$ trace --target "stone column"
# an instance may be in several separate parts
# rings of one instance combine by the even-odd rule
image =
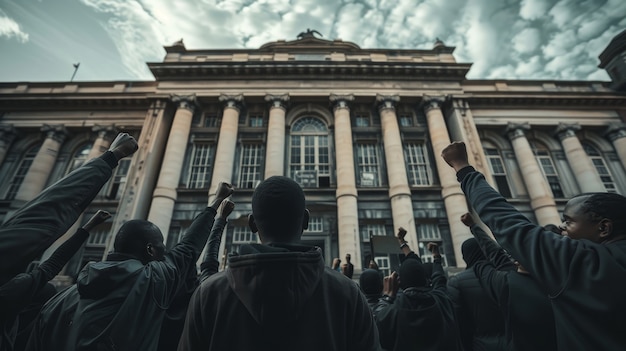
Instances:
[[[330,94],[330,100],[333,105],[334,119],[334,127],[337,179],[337,188],[336,192],[337,206],[339,257],[345,257],[348,253],[352,255],[354,268],[359,272],[362,270],[362,259],[359,235],[357,193],[355,176],[353,147],[350,114],[348,103],[354,100],[354,95],[341,95]]]
[[[223,181],[232,182],[232,178],[237,141],[239,117],[240,112],[243,102],[243,94],[232,96],[222,94],[218,99],[225,104],[223,113],[215,159],[209,192],[209,205],[215,197],[219,183]]]
[[[176,106],[168,99],[159,99],[153,101],[146,111],[140,135],[137,140],[139,148],[132,157],[126,183],[112,222],[111,234],[107,240],[107,244],[103,258],[112,250],[115,235],[123,224],[129,220],[147,218],[165,150]]]
[[[530,130],[530,126],[527,123],[523,124],[516,124],[510,123],[507,127],[507,135],[510,140],[526,186],[530,199],[530,203],[539,224],[543,226],[549,224],[555,224],[562,223],[550,188],[536,160],[535,156],[525,135],[525,131]]]
[[[280,176],[284,175],[285,147],[285,120],[286,106],[289,100],[289,94],[279,95],[266,95],[265,100],[271,103],[269,114],[269,121],[268,125],[265,164],[265,172],[264,179],[268,178],[272,176]]]
[[[7,124],[2,124],[0,127],[0,166],[3,162],[11,145],[17,136],[17,133],[13,125]]]
[[[164,242],[167,242],[167,238],[177,194],[177,189],[180,181],[180,177],[187,147],[192,120],[194,110],[196,106],[196,100],[195,95],[184,96],[172,95],[171,100],[178,105],[169,134],[163,159],[158,179],[153,195],[148,220],[158,226],[164,236]]]
[[[413,250],[417,251],[419,242],[417,235],[409,185],[407,175],[402,142],[395,109],[395,105],[400,99],[398,95],[388,96],[377,95],[376,100],[378,106],[381,119],[384,148],[389,186],[389,194],[391,206],[394,230],[394,236],[400,226],[407,230],[407,234],[406,239]]]
[[[576,134],[581,128],[579,124],[573,124],[559,123],[557,128],[555,134],[559,139],[563,147],[569,164],[575,176],[582,193],[593,192],[606,192],[606,189],[590,158],[589,158]]]
[[[424,109],[426,114],[428,129],[438,173],[442,189],[442,196],[448,219],[451,233],[451,238],[455,256],[457,267],[464,267],[465,263],[462,258],[462,253],[461,248],[463,241],[471,237],[471,233],[467,227],[460,221],[461,216],[468,211],[465,196],[456,178],[456,175],[447,164],[440,155],[443,149],[450,144],[450,140],[446,123],[441,108],[443,100],[435,98],[429,98],[424,101],[425,103]]]
[[[46,137],[26,175],[16,195],[15,199],[19,202],[26,202],[31,200],[39,194],[44,189],[49,176],[56,162],[60,148],[68,133],[63,125],[49,125],[45,124],[40,130],[46,134]]]
[[[614,123],[610,124],[605,133],[605,135],[612,143],[625,170],[626,170],[626,123],[619,122],[621,123]]]

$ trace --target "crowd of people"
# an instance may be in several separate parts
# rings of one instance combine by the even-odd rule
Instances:
[[[139,148],[133,137],[121,132],[103,155],[90,161],[50,187],[13,214],[0,226],[0,350],[442,350],[621,350],[626,348],[626,314],[626,217],[621,213],[626,206],[626,197],[610,193],[581,194],[569,200],[563,212],[563,224],[549,229],[532,223],[505,200],[469,163],[464,142],[454,142],[444,149],[441,156],[454,170],[473,212],[459,218],[474,234],[461,247],[467,269],[449,278],[443,268],[438,245],[426,244],[433,257],[432,265],[424,264],[405,239],[407,231],[400,227],[396,235],[401,262],[398,271],[384,277],[373,262],[361,272],[355,272],[349,253],[344,264],[337,258],[328,266],[319,247],[304,245],[299,241],[310,220],[302,188],[290,178],[275,175],[261,182],[254,191],[248,223],[251,231],[257,234],[261,243],[245,245],[229,255],[227,268],[219,272],[219,246],[226,223],[235,206],[229,199],[234,190],[230,183],[221,183],[211,204],[198,214],[180,242],[167,252],[159,227],[141,218],[126,221],[115,234],[112,250],[103,261],[86,264],[73,285],[57,293],[49,281],[56,276],[89,236],[88,232],[111,216],[106,211],[98,211],[46,261],[26,274],[26,267],[72,226],[110,177],[119,160],[132,154]],[[198,272],[196,264],[204,247],[208,246]]]

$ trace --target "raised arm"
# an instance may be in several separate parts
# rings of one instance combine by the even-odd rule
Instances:
[[[485,257],[498,269],[514,269],[515,267],[507,254],[502,247],[495,242],[474,220],[473,216],[469,212],[462,215],[461,220],[464,224],[470,228],[471,232],[476,239]]]
[[[235,205],[232,201],[226,199],[223,200],[218,212],[218,216],[215,220],[208,240],[208,245],[205,257],[201,265],[201,274],[200,281],[203,281],[210,276],[218,271],[219,265],[219,249],[221,242],[221,238],[225,227],[227,223],[227,219],[234,209]]]
[[[432,285],[433,289],[436,289],[446,291],[447,287],[447,281],[442,265],[442,260],[438,245],[435,243],[429,242],[427,245],[428,250],[432,253],[433,257],[433,270],[431,278]]]
[[[447,163],[457,171],[457,177],[470,204],[476,211],[483,222],[491,229],[499,243],[528,270],[531,275],[552,294],[558,293],[565,284],[570,275],[570,267],[573,261],[589,259],[589,254],[588,246],[582,241],[562,237],[532,222],[511,205],[494,189],[487,183],[483,175],[470,166],[467,160],[467,153],[464,142],[453,142],[442,151],[442,156]]]
[[[415,259],[421,262],[421,258],[413,251],[411,249],[408,244],[409,243],[405,239],[407,232],[403,227],[399,227],[398,230],[396,237],[400,246],[401,251],[405,255],[405,259],[412,258],[410,259]]]

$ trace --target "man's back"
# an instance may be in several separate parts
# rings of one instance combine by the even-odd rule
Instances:
[[[198,288],[190,304],[184,330],[178,350],[250,350],[254,349],[291,350],[379,350],[378,335],[366,300],[354,283],[339,273],[325,267],[320,248],[284,244],[250,245],[242,248],[242,255],[230,256],[228,269],[209,278]]]

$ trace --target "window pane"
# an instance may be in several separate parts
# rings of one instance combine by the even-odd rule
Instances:
[[[212,144],[194,144],[191,153],[191,161],[189,167],[189,174],[187,182],[187,187],[191,189],[208,188],[210,180],[212,169],[214,148]]]
[[[363,242],[369,242],[370,240],[370,236],[387,236],[385,226],[384,224],[368,224],[360,226],[361,237]]]
[[[507,197],[512,197],[511,192],[508,183],[506,172],[503,161],[498,150],[491,148],[484,148],[486,156],[491,172],[496,184],[498,189],[502,196]]]
[[[375,144],[357,144],[357,164],[360,174],[358,180],[360,186],[367,187],[375,187],[380,185],[379,157],[378,146]]]
[[[37,145],[28,150],[20,162],[13,177],[10,181],[9,186],[6,193],[4,198],[7,200],[13,200],[15,197],[27,173],[35,158],[40,147],[40,145]]]
[[[261,159],[263,156],[263,146],[259,144],[244,144],[241,150],[240,171],[240,175],[238,184],[240,188],[254,188],[261,179]]]
[[[590,145],[584,142],[583,147],[585,151],[590,158],[600,177],[607,192],[612,192],[616,194],[617,190],[611,174],[602,156],[599,151],[598,151]]]
[[[427,151],[425,143],[417,143],[413,142],[405,144],[404,149],[407,167],[408,176],[410,184],[414,186],[425,185],[431,185],[432,183],[431,168],[427,156]]]
[[[289,167],[290,171],[290,176],[298,182],[304,187],[317,187],[319,184],[319,178],[324,177],[324,180],[330,176],[330,151],[328,133],[326,126],[321,120],[313,117],[304,117],[295,122],[291,129],[290,142],[290,163]]]

